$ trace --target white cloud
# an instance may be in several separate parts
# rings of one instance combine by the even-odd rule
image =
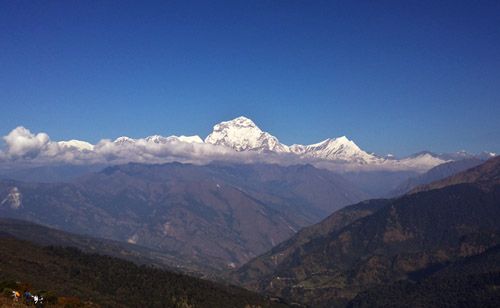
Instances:
[[[163,163],[175,161],[198,164],[204,164],[214,161],[225,161],[243,163],[274,163],[284,165],[309,163],[321,168],[339,172],[357,171],[398,170],[425,170],[438,163],[435,159],[427,157],[404,160],[387,160],[379,164],[368,164],[362,165],[354,162],[338,161],[303,157],[292,153],[266,153],[250,151],[244,151],[238,152],[228,147],[206,143],[184,142],[178,138],[163,138],[161,142],[156,142],[152,138],[133,139],[127,138],[127,142],[104,139],[93,145],[79,140],[61,141],[52,141],[46,133],[33,133],[20,125],[3,138],[5,142],[4,150],[0,152],[0,167],[30,166],[53,164],[120,164],[132,162],[145,163]]]
[[[32,158],[37,156],[41,151],[45,150],[50,142],[50,139],[48,135],[44,133],[33,134],[27,129],[21,126],[19,126],[11,131],[10,133],[3,138],[6,144],[7,148],[6,155],[12,158],[18,158],[27,157]]]
[[[206,163],[217,160],[227,160],[243,162],[269,160],[267,159],[280,160],[272,155],[263,155],[256,153],[238,152],[226,147],[202,143],[184,142],[179,139],[174,138],[164,143],[157,143],[142,139],[137,139],[132,142],[117,143],[105,138],[94,145],[86,143],[82,146],[83,142],[69,141],[52,141],[46,133],[35,134],[21,126],[16,128],[3,138],[5,142],[5,147],[0,153],[0,160],[3,164],[32,165],[59,164],[63,163],[72,164],[118,164],[131,162],[150,163],[162,163],[176,161],[194,163]]]

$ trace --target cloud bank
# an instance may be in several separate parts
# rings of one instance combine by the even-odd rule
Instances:
[[[205,143],[197,136],[192,137],[178,136],[163,137],[157,135],[139,139],[133,139],[126,137],[121,137],[115,140],[104,139],[93,145],[87,142],[75,140],[63,141],[53,141],[45,132],[33,133],[27,128],[19,126],[3,137],[4,146],[0,151],[0,168],[10,168],[67,164],[76,165],[112,165],[132,162],[141,163],[158,163],[177,162],[199,164],[205,164],[215,161],[222,161],[238,163],[272,163],[284,165],[299,164],[311,164],[321,168],[339,172],[360,171],[376,171],[380,170],[395,171],[407,170],[418,171],[424,171],[435,165],[442,163],[443,161],[428,154],[422,155],[417,157],[398,160],[394,159],[381,159],[373,164],[362,164],[341,160],[334,160],[306,157],[291,153],[280,153],[269,151],[237,151],[228,146]]]
[[[256,162],[285,163],[299,163],[298,159],[289,155],[280,155],[273,153],[237,152],[230,148],[206,143],[186,142],[181,138],[174,138],[168,137],[163,143],[151,141],[147,138],[137,139],[126,138],[126,142],[121,138],[116,140],[104,139],[94,145],[80,146],[88,143],[73,141],[54,141],[45,133],[33,133],[27,128],[19,126],[3,137],[5,144],[4,148],[0,151],[0,164],[26,166],[30,165],[34,166],[56,164],[73,164],[77,165],[88,164],[119,164],[132,162],[145,163],[163,163],[175,161],[200,164],[204,164],[214,161],[230,161],[247,163]]]

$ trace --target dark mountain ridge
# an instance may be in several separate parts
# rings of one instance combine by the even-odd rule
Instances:
[[[344,306],[359,293],[377,286],[410,279],[414,273],[426,270],[444,262],[453,262],[461,258],[478,254],[500,243],[500,186],[497,178],[500,167],[500,158],[495,158],[480,166],[438,183],[439,188],[406,195],[395,199],[369,201],[342,209],[319,224],[305,229],[270,252],[249,262],[233,275],[241,284],[253,289],[281,296],[294,301],[305,302],[316,307]],[[345,216],[350,211],[357,214],[341,223],[335,218]]]
[[[107,255],[123,259],[133,262],[139,265],[147,265],[178,272],[187,273],[193,276],[200,276],[205,265],[193,263],[188,260],[184,260],[174,251],[160,251],[134,244],[92,237],[70,233],[55,229],[16,219],[0,218],[0,234],[26,241],[42,246],[50,246],[73,247],[77,248],[86,253],[93,253],[103,255]],[[210,278],[215,279],[212,275]]]
[[[465,183],[472,183],[476,186],[486,190],[494,187],[500,184],[500,157],[495,157],[478,166],[459,173],[444,179],[425,185],[413,189],[410,193],[414,193],[424,191],[441,188],[447,186]]]
[[[405,194],[409,192],[413,189],[418,186],[425,185],[451,176],[484,163],[486,161],[475,158],[464,159],[455,161],[451,161],[437,166],[432,168],[423,174],[415,177],[411,177],[402,183],[394,190],[389,194],[389,197],[396,197]]]

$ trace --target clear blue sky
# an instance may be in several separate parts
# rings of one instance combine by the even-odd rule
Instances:
[[[16,126],[22,125],[36,132],[45,131],[55,140],[75,138],[91,141],[123,135],[138,137],[154,134],[198,134],[205,138],[214,123],[241,115],[249,116],[262,128],[277,136],[284,143],[313,143],[329,137],[346,135],[368,151],[403,155],[425,149],[441,152],[464,149],[470,151],[500,151],[500,1],[198,1],[0,1],[0,134],[4,135]]]

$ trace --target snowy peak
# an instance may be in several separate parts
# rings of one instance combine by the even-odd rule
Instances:
[[[183,136],[185,135],[178,136],[174,136],[176,135],[166,137],[159,135],[153,135],[143,138],[139,139],[135,139],[124,136],[118,138],[113,142],[117,145],[127,145],[134,144],[138,142],[142,142],[158,144],[166,144],[174,142],[193,143],[203,143],[203,141],[200,137],[196,135],[192,136]]]
[[[343,151],[341,152],[349,151],[353,153],[356,152],[362,151],[353,141],[348,139],[345,135],[341,137],[335,138],[334,139],[330,138],[316,144],[311,145],[307,146],[312,149],[324,150]]]
[[[145,141],[152,143],[160,144],[164,144],[168,142],[168,137],[164,137],[159,135],[153,135],[145,138]]]
[[[248,150],[252,151],[265,152],[271,151],[272,152],[282,153],[289,152],[289,148],[287,146],[280,143],[277,138],[262,130],[251,120],[245,117],[241,116],[230,121],[221,122],[213,127],[213,132],[207,136],[204,143],[229,147],[237,151],[244,151]]]
[[[136,140],[126,136],[121,136],[114,140],[113,143],[118,144],[116,145],[121,145],[134,144]]]
[[[303,145],[292,145],[290,148],[293,153],[306,157],[319,159],[336,160],[355,162],[365,164],[379,160],[379,158],[360,149],[353,141],[348,139],[346,136],[336,138],[332,139],[330,138],[318,143],[305,146]]]
[[[87,142],[73,139],[71,140],[65,141],[61,141],[57,142],[59,146],[67,148],[72,148],[81,151],[92,151],[94,148],[95,147],[91,144]]]
[[[254,127],[258,129],[257,125],[250,119],[243,116],[241,116],[229,121],[225,121],[215,125],[215,126],[222,125],[230,125],[244,127]]]
[[[198,136],[197,135],[193,136],[183,136],[185,135],[178,136],[174,136],[176,135],[166,137],[158,135],[152,135],[154,136],[149,136],[144,139],[145,141],[154,143],[159,144],[166,144],[171,142],[175,142],[196,143],[203,143],[203,140]]]
[[[438,155],[428,151],[424,151],[399,160],[399,163],[411,169],[422,170],[427,170],[431,168],[449,161],[451,160],[443,158]]]

